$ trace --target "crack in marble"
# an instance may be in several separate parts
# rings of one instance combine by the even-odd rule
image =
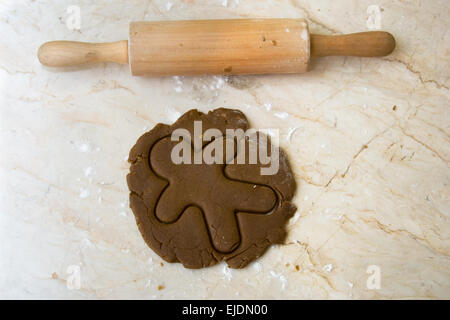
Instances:
[[[306,16],[307,20],[308,20],[317,25],[330,32],[336,34],[338,34],[343,33],[339,31],[330,27],[314,18],[312,18],[310,13],[307,9],[303,7],[294,0],[290,0],[291,5],[296,8],[300,9]]]
[[[444,89],[449,90],[448,86],[441,83],[436,80],[432,79],[425,80],[423,77],[422,73],[414,68],[413,65],[397,58],[390,58],[386,57],[388,58],[381,58],[381,60],[386,61],[392,63],[398,63],[402,65],[409,71],[418,77],[419,80],[425,87],[427,83],[434,84],[438,89]]]
[[[424,236],[420,236],[409,231],[405,229],[392,229],[387,226],[388,225],[383,224],[377,219],[374,217],[369,218],[361,217],[359,219],[367,224],[371,223],[377,226],[377,229],[381,230],[386,233],[389,234],[405,234],[409,237],[416,241],[421,241],[425,242],[426,246],[427,247],[431,250],[438,254],[450,257],[450,251],[448,252],[440,250],[431,244],[429,240]],[[445,240],[446,239],[441,239],[438,235],[437,237],[441,240]]]
[[[350,169],[353,164],[362,152],[369,147],[369,146],[373,141],[386,133],[390,128],[389,128],[375,135],[364,144],[362,146],[358,152],[352,157],[352,159],[341,176],[343,178],[345,178],[346,175]]]
[[[401,129],[402,134],[408,137],[426,149],[436,156],[448,165],[450,160],[448,159],[446,159],[441,155],[433,148],[428,145],[422,141],[418,139],[412,134],[406,132],[406,129],[401,126],[399,126],[400,131]]]

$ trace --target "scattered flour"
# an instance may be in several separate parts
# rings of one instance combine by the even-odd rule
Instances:
[[[90,144],[88,143],[83,143],[78,146],[78,151],[84,153],[91,152],[92,150],[92,148]]]
[[[300,212],[298,210],[295,214],[289,221],[290,224],[294,224],[296,223],[300,216]]]
[[[264,106],[267,111],[270,111],[272,108],[272,104],[270,103],[264,103]]]
[[[284,112],[275,112],[274,115],[279,118],[281,119],[285,119],[289,116],[288,113]]]
[[[87,189],[82,189],[84,188],[80,189],[79,197],[83,199],[88,197],[90,195],[90,191]]]
[[[331,272],[333,270],[333,266],[332,264],[328,264],[323,267],[323,271],[327,273]]]
[[[94,248],[95,246],[88,238],[84,238],[81,243],[81,246],[84,248]]]
[[[262,269],[262,265],[258,262],[254,262],[253,264],[253,268],[256,272],[260,272]]]
[[[287,278],[281,273],[277,273],[273,271],[270,271],[271,276],[280,280],[281,284],[281,289],[284,290],[285,290],[287,282]]]
[[[172,123],[176,121],[181,115],[181,113],[172,107],[170,107],[170,106],[166,108],[167,112],[166,113],[167,118],[168,116],[168,120]]]
[[[84,169],[84,173],[85,177],[88,177],[92,175],[94,171],[95,170],[91,167],[88,167]]]
[[[232,270],[226,265],[225,265],[222,270],[223,276],[223,278],[229,281],[231,281],[232,277]]]
[[[307,30],[303,30],[301,34],[301,36],[302,40],[307,41],[308,39],[308,32]]]
[[[172,77],[175,82],[176,85],[174,89],[178,93],[183,91],[183,82],[181,77],[179,76],[174,76]]]

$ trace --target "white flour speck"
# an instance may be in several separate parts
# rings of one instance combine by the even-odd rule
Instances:
[[[169,1],[168,3],[167,1],[166,7],[167,12],[168,11],[172,8],[173,4],[173,3]]]
[[[279,118],[282,119],[284,119],[288,117],[288,113],[284,112],[275,112],[274,115]]]
[[[253,269],[257,272],[260,272],[262,270],[262,266],[259,262],[255,262],[253,265]]]
[[[283,289],[284,291],[287,283],[287,278],[281,273],[277,274],[276,272],[272,271],[270,271],[270,275],[271,273],[272,277],[277,278],[280,280],[281,284],[282,291]]]
[[[176,84],[180,86],[183,85],[183,82],[181,77],[179,76],[174,76],[172,77]]]
[[[227,7],[228,4],[228,0],[223,0],[222,2],[222,6],[225,7]]]
[[[126,217],[127,215],[128,214],[124,211],[122,211],[121,210],[120,215]]]
[[[286,290],[285,289],[287,283],[287,280],[285,276],[284,275],[280,275],[279,280],[280,278],[282,289],[282,290]]]
[[[87,178],[88,177],[92,175],[93,173],[93,168],[91,167],[87,167],[86,169],[85,167],[84,174]]]
[[[293,217],[291,218],[289,222],[291,223],[289,224],[294,224],[299,218],[300,217],[300,213],[297,211]]]
[[[232,279],[232,270],[226,265],[225,265],[222,270],[223,276],[223,278],[229,281]]]
[[[90,152],[92,149],[92,148],[89,143],[83,143],[78,146],[78,151],[84,153]]]
[[[323,267],[323,271],[327,272],[328,273],[332,271],[333,270],[333,266],[332,264],[328,264]]]
[[[289,30],[291,29],[287,28],[284,30],[288,33],[291,31]]]
[[[224,86],[225,82],[226,81],[222,78],[224,77],[215,76],[214,79],[216,80],[215,84],[215,88],[218,89],[222,88]]]
[[[166,114],[170,122],[175,122],[181,115],[182,114],[175,109],[171,107],[167,107],[167,112]]]
[[[86,239],[83,239],[81,243],[82,247],[85,247],[92,248],[96,246],[87,238],[84,238]]]
[[[270,103],[264,103],[264,106],[267,111],[270,111],[272,108],[272,104]]]
[[[100,195],[98,198],[98,203],[101,204],[102,202],[102,198]]]
[[[83,199],[88,197],[90,195],[90,191],[87,189],[80,189],[79,197]]]
[[[302,40],[303,40],[307,41],[308,39],[308,32],[307,30],[303,30],[301,34],[301,36]]]

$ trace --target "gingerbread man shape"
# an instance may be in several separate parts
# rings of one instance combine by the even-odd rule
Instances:
[[[240,231],[236,217],[236,212],[242,212],[258,214],[267,214],[273,209],[277,202],[277,197],[274,191],[268,186],[234,180],[227,178],[224,172],[225,166],[231,159],[226,159],[225,153],[219,163],[207,164],[203,162],[199,164],[194,164],[195,152],[205,153],[205,146],[199,151],[192,150],[192,161],[188,164],[175,164],[171,158],[171,151],[178,142],[171,141],[170,136],[160,140],[154,145],[150,154],[150,162],[156,174],[169,181],[168,185],[162,193],[157,203],[155,213],[157,218],[164,223],[175,223],[181,216],[185,210],[192,206],[200,208],[204,215],[212,244],[217,251],[227,253],[232,251],[240,245]],[[226,139],[222,137],[215,140],[210,144],[226,144]]]

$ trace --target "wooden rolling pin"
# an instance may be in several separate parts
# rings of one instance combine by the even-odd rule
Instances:
[[[38,57],[42,64],[53,67],[63,67],[102,62],[112,62],[130,65],[131,73],[138,76],[185,75],[202,74],[225,74],[230,75],[243,74],[294,73],[306,72],[311,57],[342,56],[376,57],[390,54],[395,49],[395,40],[390,33],[378,31],[332,36],[309,34],[308,23],[303,19],[231,19],[224,20],[159,21],[155,22],[134,22],[130,24],[129,40],[106,43],[89,43],[66,41],[47,42],[39,48]]]

